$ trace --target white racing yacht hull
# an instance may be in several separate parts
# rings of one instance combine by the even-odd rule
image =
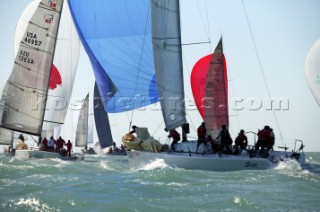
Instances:
[[[82,160],[84,159],[84,155],[83,154],[79,155],[74,155],[71,157],[62,156],[62,155],[56,152],[45,151],[37,150],[32,150],[28,149],[30,150],[16,150],[15,153],[15,158],[19,160],[23,160],[41,158],[47,159],[50,158],[57,158],[63,160]]]
[[[258,156],[250,157],[250,152],[244,151],[238,155],[233,155],[206,153],[194,153],[193,149],[196,148],[196,143],[188,142],[184,143],[179,143],[180,147],[188,145],[188,148],[190,148],[190,152],[176,152],[162,152],[158,153],[134,150],[128,151],[128,156],[129,164],[131,168],[136,169],[142,168],[151,163],[159,159],[164,161],[168,165],[174,167],[182,168],[190,170],[225,171],[253,170],[263,170],[273,168],[280,162],[290,158],[290,153],[283,152],[279,151],[270,151],[268,157],[262,157]],[[300,164],[304,164],[304,154],[300,152],[300,156],[297,160]]]

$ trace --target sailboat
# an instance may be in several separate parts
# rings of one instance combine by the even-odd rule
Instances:
[[[183,82],[176,82],[176,79],[183,79],[182,75],[181,38],[179,27],[179,1],[152,1],[151,6],[153,37],[153,46],[155,61],[156,76],[159,94],[162,110],[167,130],[174,129],[186,124],[185,111],[183,102],[184,96]],[[188,169],[195,169],[217,171],[231,171],[251,169],[266,169],[271,168],[277,165],[279,161],[290,156],[287,152],[275,151],[269,151],[267,156],[258,155],[253,156],[249,151],[244,151],[237,155],[216,153],[206,154],[203,150],[202,154],[197,154],[197,141],[185,141],[175,145],[174,151],[164,152],[152,152],[137,150],[128,151],[129,163],[134,168],[142,167],[158,159],[160,159],[170,166]],[[221,38],[213,54],[209,56],[210,60],[205,75],[205,89],[200,91],[204,100],[205,105],[203,115],[209,131],[213,136],[217,135],[222,124],[228,125],[228,93],[226,68],[223,52],[222,40]],[[171,104],[169,100],[178,97],[182,103],[173,109],[169,107]],[[304,163],[304,153],[298,153],[294,151],[294,156],[300,163]]]
[[[46,128],[45,122],[56,126],[63,122],[65,114],[64,110],[58,115],[57,113],[49,118],[50,114],[45,109],[48,103],[52,93],[49,91],[49,87],[52,86],[50,79],[57,70],[53,63],[53,58],[55,54],[59,26],[64,1],[57,1],[49,0],[49,1],[40,1],[27,26],[22,38],[16,56],[12,72],[5,86],[2,97],[4,105],[3,109],[0,114],[1,120],[0,127],[4,129],[24,133],[41,138],[43,132]],[[59,153],[42,151],[38,150],[29,149],[27,150],[18,150],[14,153],[17,159],[24,159],[33,157],[38,158],[64,158]],[[71,88],[66,84],[65,89]],[[69,70],[71,74],[74,71]]]
[[[42,130],[42,138],[48,138],[55,134],[54,138],[60,137],[61,128],[64,123],[67,112],[75,77],[80,51],[80,41],[72,21],[67,2],[64,3],[61,15],[61,20],[59,25],[57,41],[56,43],[55,52],[50,79],[45,115]],[[16,27],[14,43],[14,53],[17,54],[20,44],[20,42],[28,25],[29,20],[36,10],[41,0],[34,0],[27,5],[27,6],[20,17]]]
[[[81,38],[86,47],[86,51],[91,55],[91,62],[94,66],[94,71],[99,90],[102,95],[103,103],[106,111],[111,112],[127,111],[137,108],[142,107],[160,100],[162,114],[165,126],[169,130],[182,127],[184,139],[189,130],[186,118],[186,111],[184,101],[184,89],[181,42],[179,4],[178,0],[167,1],[163,0],[139,1],[139,5],[135,5],[134,9],[139,9],[140,13],[125,9],[130,8],[130,1],[123,1],[116,9],[126,11],[126,17],[121,16],[118,26],[111,25],[100,30],[91,30],[100,24],[94,24],[98,17],[103,17],[104,21],[112,23],[119,15],[106,6],[101,8],[85,7],[71,0],[70,7]],[[266,169],[276,166],[278,162],[293,155],[300,163],[304,163],[304,155],[301,149],[291,154],[286,152],[270,151],[268,157],[254,156],[245,151],[238,155],[204,153],[205,147],[199,148],[200,154],[196,153],[197,141],[189,141],[185,139],[180,143],[176,144],[173,151],[166,151],[161,144],[155,142],[146,129],[139,127],[137,133],[139,140],[129,141],[124,136],[123,143],[127,144],[129,163],[132,168],[139,168],[160,159],[170,166],[188,169],[195,169],[217,171],[231,171],[247,169]],[[217,100],[213,104],[205,101],[205,104],[212,104],[213,111],[204,111],[204,119],[214,119],[209,124],[210,133],[216,134],[222,123],[228,125],[227,83],[226,70],[221,69],[223,65],[222,39],[217,46],[216,50],[210,60],[214,62],[207,70],[204,94]],[[112,101],[114,97],[120,96],[124,94],[129,98],[125,107],[118,105],[119,101]],[[128,91],[141,93],[145,101],[129,101],[134,95]],[[95,11],[96,17],[83,17],[86,11]],[[148,70],[144,71],[143,62],[148,61],[152,57]],[[141,74],[140,70],[150,74],[143,77],[138,77],[133,74]],[[149,87],[156,85],[152,91],[157,91],[156,95],[152,92],[145,92]],[[150,140],[154,141],[148,146],[148,152],[143,145]],[[136,63],[132,61],[136,54],[138,59]],[[131,42],[135,42],[133,46],[127,46]],[[134,37],[132,41],[128,43],[128,39]],[[137,29],[133,26],[144,26]],[[95,34],[88,33],[93,31],[98,32]],[[215,82],[222,77],[220,83]],[[112,98],[108,94],[112,93]],[[140,46],[135,44],[144,44]],[[150,51],[142,51],[146,49]]]

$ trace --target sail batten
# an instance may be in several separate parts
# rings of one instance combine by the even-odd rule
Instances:
[[[164,0],[157,0],[155,1],[151,1],[152,27],[152,40],[154,55],[154,59],[157,83],[162,112],[165,124],[167,129],[173,129],[182,126],[186,121],[185,115],[184,92],[182,59],[180,23],[179,0],[174,0],[170,1]]]

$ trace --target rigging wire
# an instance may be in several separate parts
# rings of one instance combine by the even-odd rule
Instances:
[[[264,71],[262,65],[261,61],[256,44],[256,42],[254,38],[251,26],[249,20],[247,12],[244,4],[244,0],[242,0],[242,4],[245,14],[246,19],[249,29],[253,43],[254,47],[258,60],[260,68],[264,81],[265,86],[269,97],[271,100],[271,96],[270,92],[266,79]],[[273,112],[274,117],[277,125],[282,143],[284,144],[283,139],[283,138],[280,127],[279,122],[277,118],[276,114],[274,110],[272,110]]]
[[[210,43],[211,45],[210,34],[210,28],[209,21],[208,8],[207,1],[205,1],[206,10],[207,20],[208,34],[208,40]],[[212,48],[210,44],[210,52],[212,52]]]
[[[141,50],[139,59],[139,63],[138,74],[136,78],[136,83],[135,92],[137,91],[138,83],[140,75],[141,67],[142,58],[143,52],[144,51],[144,45],[143,46],[142,44],[143,48]],[[135,110],[132,110],[131,114],[131,118],[129,124],[129,132],[130,130],[133,118],[133,115]],[[145,27],[144,32],[146,32],[148,27],[148,19],[146,19]],[[150,7],[151,9],[150,1],[149,3],[148,16],[150,16]],[[143,42],[143,44],[145,43],[146,37],[146,33],[144,33]]]
[[[207,35],[208,41],[210,44],[210,32],[209,28],[208,13],[207,6],[207,2],[205,2],[206,10],[206,12],[207,26],[208,24],[207,29]],[[205,25],[205,20],[204,22],[203,17],[204,16],[200,15],[202,24],[204,28],[206,28]],[[198,1],[196,1],[197,3],[197,7],[200,14],[201,14],[201,9],[200,9]]]

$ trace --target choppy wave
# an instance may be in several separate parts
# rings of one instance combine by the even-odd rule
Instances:
[[[131,170],[126,156],[89,156],[83,161],[69,161],[38,159],[27,161],[18,161],[8,157],[0,156],[0,211],[172,211],[304,211],[319,211],[320,169],[320,153],[306,154],[306,164],[302,166],[294,162],[281,163],[276,168],[268,170],[225,172],[219,172],[187,170],[167,166],[163,161],[159,160],[149,164],[138,170]]]

